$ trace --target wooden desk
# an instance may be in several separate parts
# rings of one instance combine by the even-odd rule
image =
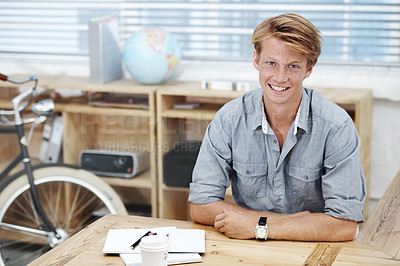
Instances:
[[[363,265],[400,265],[400,261],[393,260],[390,255],[373,249],[358,241],[334,243],[299,242],[287,241],[266,241],[230,239],[217,231],[213,227],[200,225],[193,222],[131,216],[107,215],[81,231],[77,234],[63,243],[34,261],[29,265],[75,265],[79,266],[86,265],[125,265],[118,255],[105,255],[101,253],[109,228],[143,228],[173,226],[180,228],[206,229],[206,253],[202,255],[204,262],[190,265],[232,265],[236,264],[245,265],[314,265],[321,259],[329,265],[329,261],[333,261],[333,265],[348,265],[352,264]]]

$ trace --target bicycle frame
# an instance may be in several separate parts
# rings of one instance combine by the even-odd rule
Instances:
[[[30,186],[29,190],[36,210],[40,218],[49,231],[54,233],[57,239],[61,237],[57,232],[55,228],[48,219],[39,200],[38,193],[34,182],[33,169],[28,151],[27,143],[24,130],[24,121],[21,116],[20,112],[30,105],[32,102],[36,88],[38,79],[33,76],[26,79],[19,80],[0,74],[0,80],[7,81],[18,84],[23,84],[29,82],[33,82],[31,88],[19,94],[19,95],[12,99],[13,111],[1,110],[0,114],[3,115],[14,116],[15,120],[14,121],[15,128],[0,128],[0,133],[12,133],[17,134],[20,148],[20,153],[15,158],[0,174],[0,181],[3,181],[7,177],[11,170],[15,168],[22,161],[24,169],[29,181]],[[21,104],[26,98],[29,98],[27,102]]]

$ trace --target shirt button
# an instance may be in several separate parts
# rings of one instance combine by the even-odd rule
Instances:
[[[277,142],[276,138],[275,140],[274,138],[273,143],[276,144]]]
[[[306,180],[308,180],[309,176],[308,178],[308,175],[304,175],[303,178]]]
[[[279,167],[276,171],[277,173],[281,171],[280,170]]]
[[[250,170],[246,170],[246,174],[250,174],[252,172]]]
[[[282,201],[281,200],[281,198],[279,197],[275,200],[278,202]]]

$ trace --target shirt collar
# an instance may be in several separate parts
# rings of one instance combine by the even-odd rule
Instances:
[[[300,105],[297,111],[294,123],[293,135],[296,135],[298,131],[298,128],[300,128],[307,132],[307,123],[308,119],[307,119],[309,112],[309,106],[310,100],[308,95],[305,89],[303,89],[302,92],[302,97]],[[263,104],[261,104],[262,114],[262,119],[261,124],[262,130],[264,134],[268,134],[270,126],[269,125],[266,118],[265,109]]]
[[[303,88],[302,93],[302,98],[299,109],[301,112],[298,111],[295,120],[297,120],[297,125],[295,122],[295,131],[297,131],[297,128],[300,128],[306,132],[308,132],[309,123],[309,119],[308,119],[310,111],[310,98],[308,94],[310,90]]]

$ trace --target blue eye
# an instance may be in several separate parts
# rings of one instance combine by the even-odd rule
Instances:
[[[290,68],[295,69],[299,67],[296,65],[290,65]]]
[[[267,62],[267,66],[268,65],[272,66],[275,65],[275,62],[271,61]]]

